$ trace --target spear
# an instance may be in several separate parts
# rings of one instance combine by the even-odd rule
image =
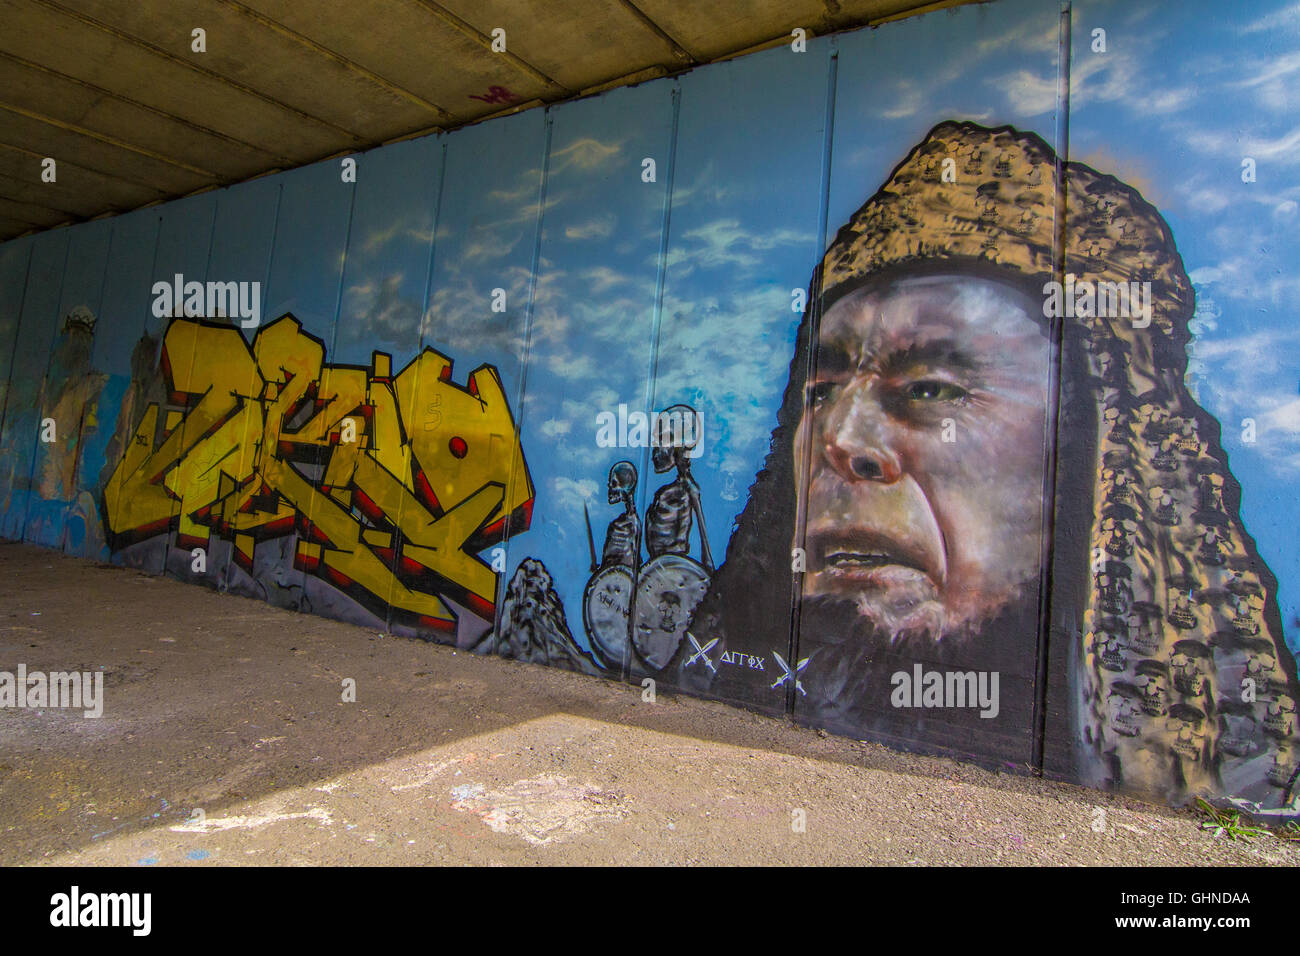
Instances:
[[[689,502],[693,513],[697,521],[701,542],[701,551],[702,563],[710,573],[715,571],[707,537],[702,507],[699,497],[699,489],[691,474],[688,460],[683,459],[681,463],[681,472],[687,483]]]
[[[598,568],[593,535],[587,504],[584,500],[584,515],[586,522],[586,530],[591,563],[590,570],[594,573]]]

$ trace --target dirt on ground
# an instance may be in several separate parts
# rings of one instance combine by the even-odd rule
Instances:
[[[87,719],[80,710],[0,708],[0,864],[141,865],[338,864],[1042,864],[1089,865],[1300,864],[1300,845],[1267,834],[1245,843],[1202,829],[1200,816],[1032,777],[998,773],[829,735],[712,702],[659,694],[647,703],[640,687],[482,656],[289,611],[177,582],[17,544],[0,544],[0,670],[103,672],[104,715]],[[355,680],[355,702],[344,701],[346,679]]]

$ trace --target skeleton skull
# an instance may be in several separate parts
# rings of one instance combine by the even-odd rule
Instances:
[[[1162,716],[1166,714],[1168,709],[1166,684],[1164,678],[1158,674],[1147,673],[1138,676],[1137,683],[1142,695],[1141,702],[1142,710],[1147,714],[1153,716]]]
[[[1279,695],[1278,699],[1269,704],[1263,722],[1265,731],[1276,736],[1284,738],[1292,736],[1294,732],[1296,706],[1294,701],[1286,695]]]
[[[631,495],[635,490],[637,482],[637,472],[635,467],[630,461],[620,461],[611,467],[608,477],[608,503],[617,504],[621,502],[625,495]]]

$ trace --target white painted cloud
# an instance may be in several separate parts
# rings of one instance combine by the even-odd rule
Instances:
[[[1244,333],[1233,336],[1194,339],[1189,348],[1188,380],[1199,402],[1220,417],[1226,436],[1236,432],[1245,418],[1254,419],[1256,429],[1255,449],[1278,473],[1285,473],[1300,460],[1300,396],[1296,395],[1298,365],[1295,356],[1300,353],[1300,329],[1272,329]]]
[[[1250,34],[1262,32],[1273,32],[1279,29],[1289,29],[1294,31],[1300,24],[1300,2],[1280,10],[1255,19],[1241,22],[1237,27],[1237,32],[1243,34]]]
[[[584,222],[571,224],[565,227],[564,234],[566,239],[575,240],[604,239],[608,237],[614,232],[615,220],[612,214],[605,214],[588,220]]]
[[[549,483],[550,494],[547,499],[548,511],[559,510],[572,517],[581,513],[584,503],[594,503],[596,494],[600,486],[595,480],[585,478],[576,480],[563,476],[553,476]]]
[[[563,421],[552,417],[541,423],[538,427],[538,431],[543,437],[550,438],[555,438],[569,433],[572,428],[572,423],[568,421]]]

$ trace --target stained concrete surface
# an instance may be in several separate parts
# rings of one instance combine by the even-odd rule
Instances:
[[[21,545],[0,543],[0,670],[94,670],[105,674],[104,715],[96,720],[68,710],[0,708],[0,864],[144,865],[333,864],[881,864],[1298,865],[1300,845],[1268,836],[1247,844],[1210,835],[1195,815],[1044,780],[1004,774],[828,735],[712,702],[661,695],[647,704],[639,687],[456,651]],[[356,703],[342,701],[344,678],[356,680]]]

